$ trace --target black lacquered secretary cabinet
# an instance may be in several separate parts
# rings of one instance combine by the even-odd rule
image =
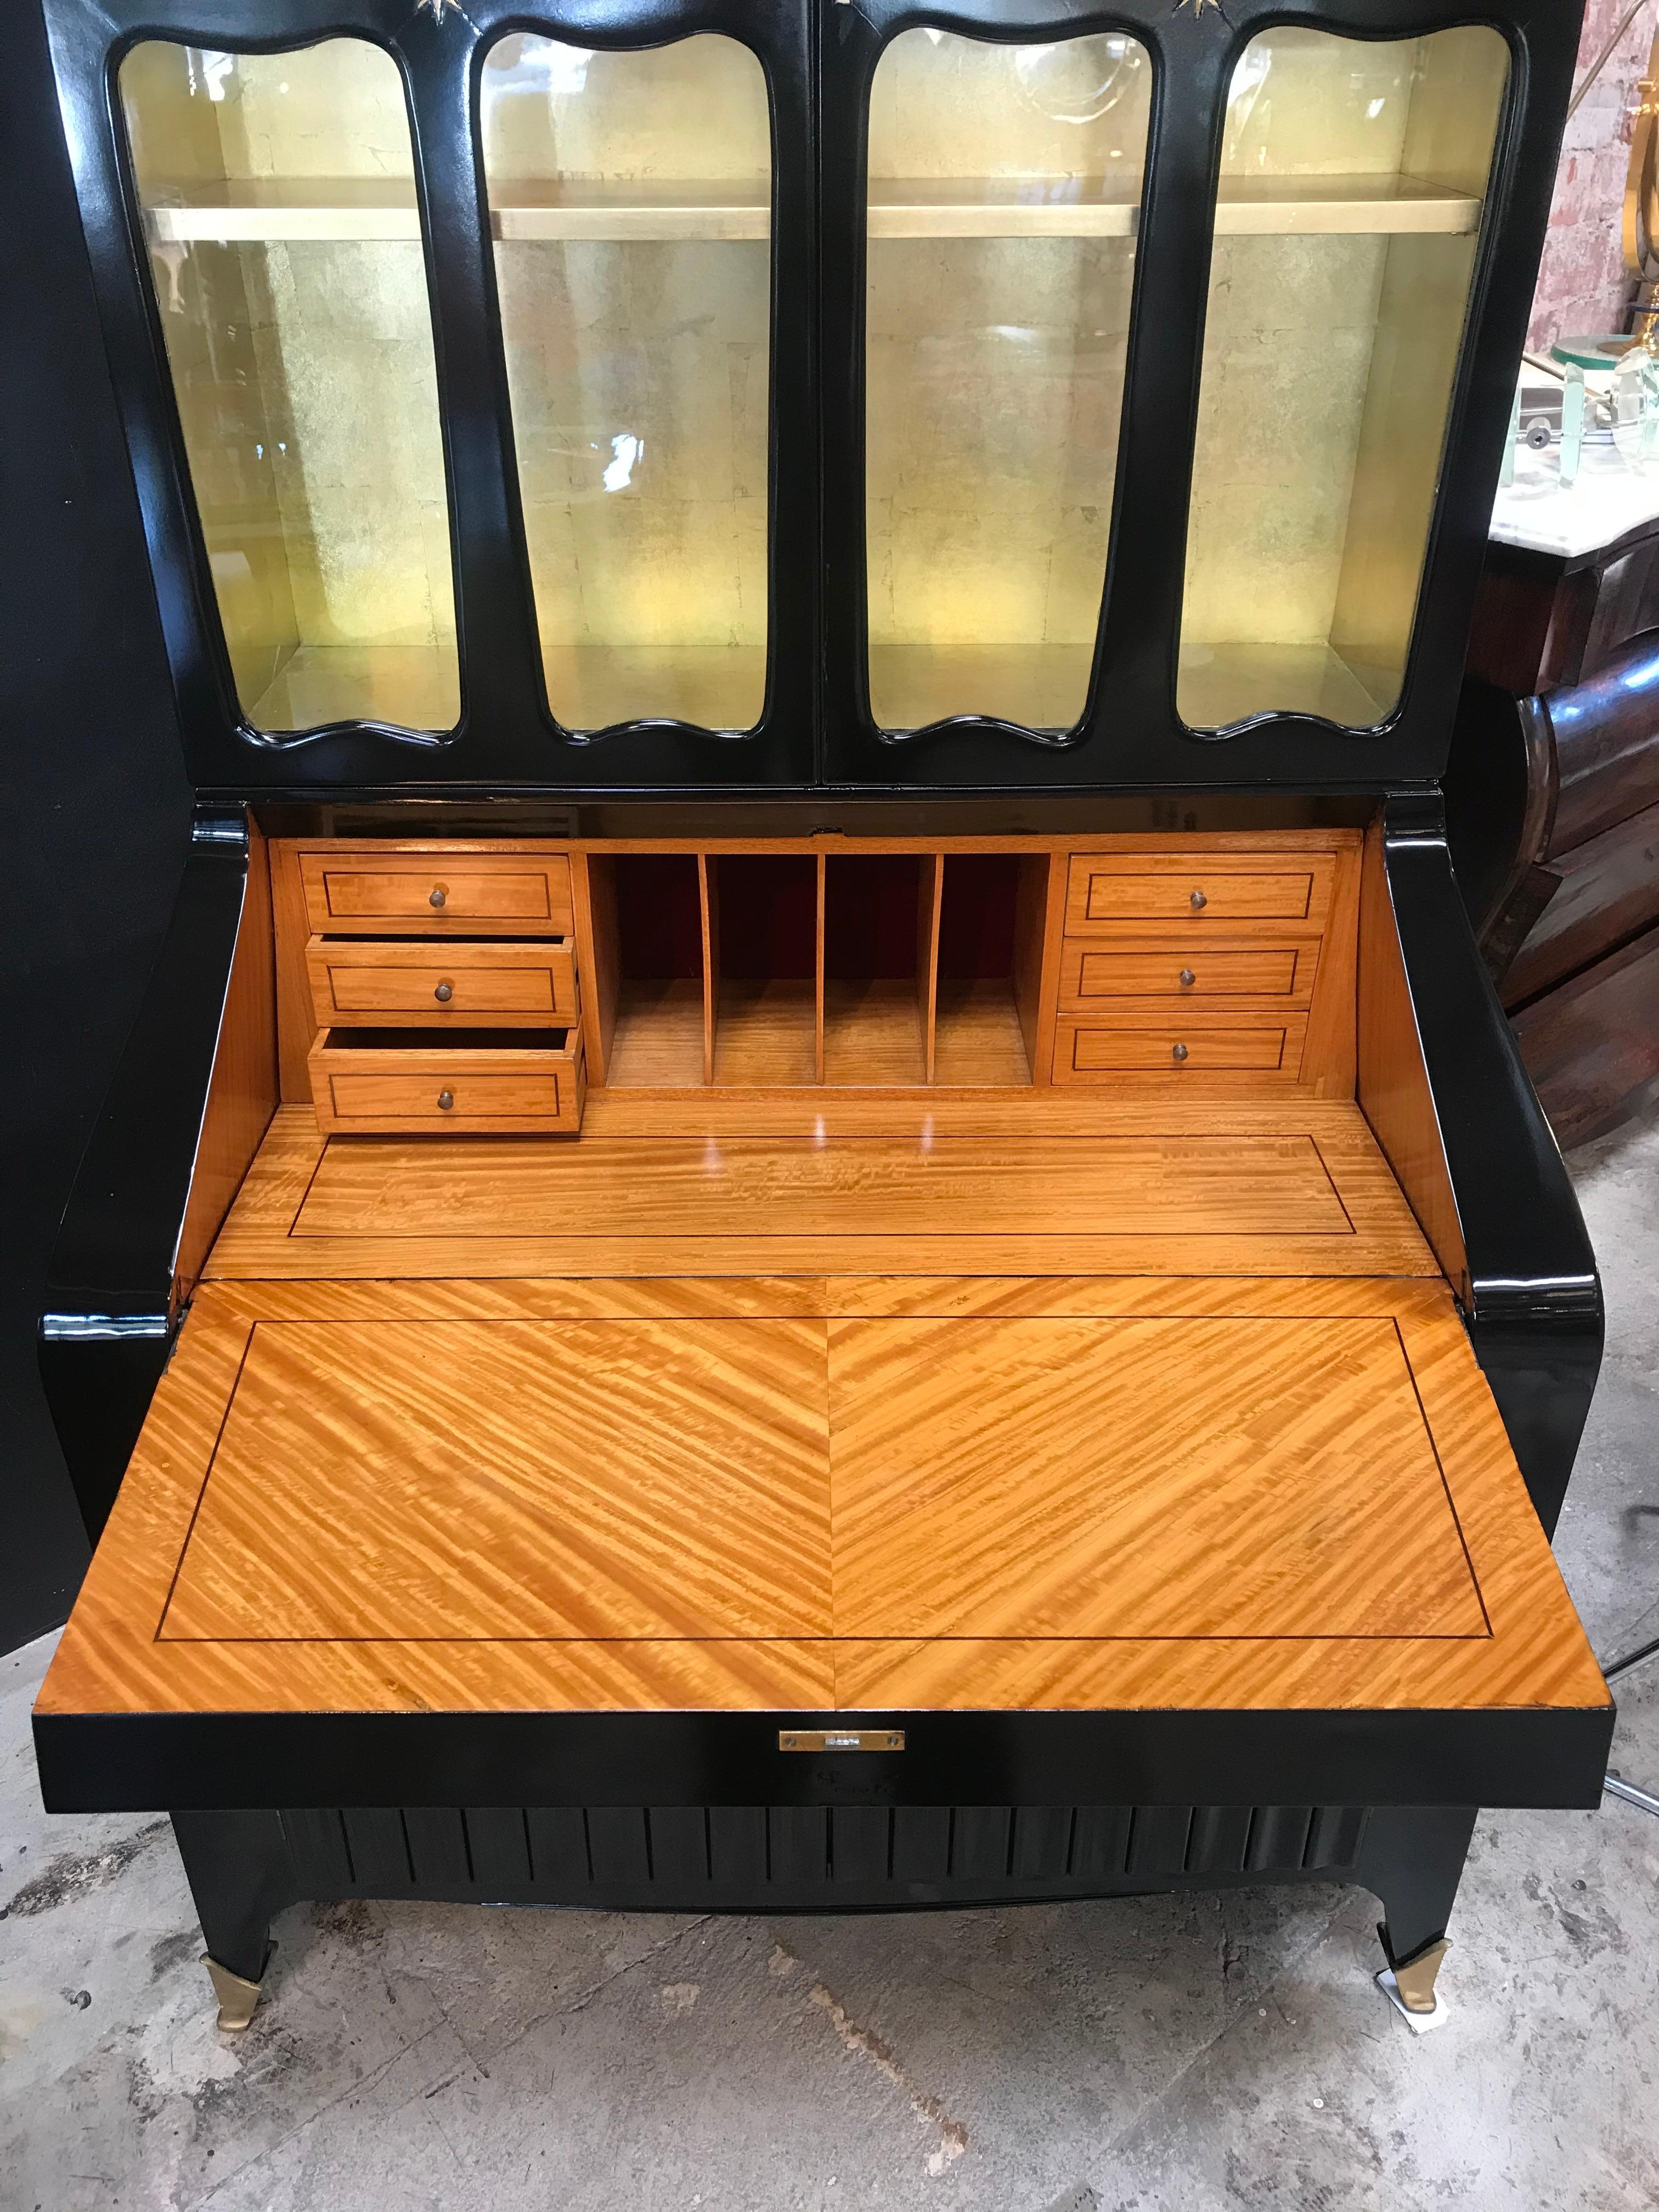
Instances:
[[[173,1812],[229,2021],[247,2019],[283,1904],[346,1892],[605,1904],[859,1908],[1317,1877],[1371,1886],[1406,2005],[1427,2008],[1475,1804],[1593,1802],[1611,1709],[1547,1548],[1600,1357],[1600,1289],[1569,1186],[1461,917],[1437,794],[1576,46],[1576,9],[1398,0],[912,7],[879,0],[672,0],[524,9],[443,0],[46,0],[62,114],[198,811],[174,927],[64,1223],[41,1361],[99,1554],[36,1717],[49,1802]]]

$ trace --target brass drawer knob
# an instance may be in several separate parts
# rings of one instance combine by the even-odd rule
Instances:
[[[453,986],[448,980],[442,980],[438,982],[434,988],[434,997],[441,1004],[447,1004],[453,996]]]
[[[1178,1063],[1186,1061],[1188,1056],[1188,1048],[1183,1042],[1176,1042],[1172,1048],[1172,1059]]]
[[[429,905],[434,908],[443,908],[447,903],[447,891],[442,885],[434,887],[429,895]]]
[[[1188,968],[1183,968],[1179,972],[1178,981],[1182,988],[1188,988],[1194,986],[1196,981],[1195,972]]]
[[[452,1109],[454,1103],[453,1092],[447,1089],[440,1091],[437,1097],[437,1105],[441,1110],[447,1111]]]
[[[1200,890],[1194,890],[1190,895],[1190,905],[1195,910],[1200,910],[1207,905],[1206,895]],[[434,897],[434,903],[438,902]]]

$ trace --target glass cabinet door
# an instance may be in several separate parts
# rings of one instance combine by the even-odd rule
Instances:
[[[1231,85],[1210,281],[1182,612],[1177,707],[1188,726],[1218,728],[1267,711],[1297,711],[1361,727],[1384,720],[1400,698],[1507,74],[1507,46],[1495,29],[1472,26],[1404,40],[1369,41],[1288,26],[1257,35],[1243,51]]]
[[[428,297],[403,81],[391,56],[363,40],[337,37],[301,51],[252,57],[148,40],[122,61],[119,89],[179,422],[239,702],[252,726],[282,732],[356,719],[422,729],[449,729],[459,716],[451,540]]]
[[[717,730],[749,730],[763,712],[767,676],[771,135],[766,78],[757,56],[731,37],[703,33],[652,51],[593,52],[544,36],[511,33],[489,50],[482,75],[482,131],[517,459],[549,705],[564,727],[587,731],[648,718],[671,718]]]
[[[1039,45],[988,42],[923,27],[896,34],[877,62],[870,105],[866,285],[866,547],[870,707],[878,726],[903,732],[957,714],[1062,731],[1077,724],[1085,707],[1101,605],[1112,505],[1152,73],[1145,48],[1119,33]]]

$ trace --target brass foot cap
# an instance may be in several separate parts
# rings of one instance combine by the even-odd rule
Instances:
[[[210,1954],[203,1954],[202,1962],[207,1968],[218,2003],[217,2027],[222,2032],[234,2033],[245,2030],[251,2023],[260,1994],[262,1984],[238,1975],[213,1959]]]
[[[1407,2011],[1420,2014],[1431,2014],[1436,2008],[1435,1981],[1441,1964],[1450,1945],[1443,1936],[1428,1945],[1407,1962],[1393,1964],[1392,1970],[1401,2002]]]

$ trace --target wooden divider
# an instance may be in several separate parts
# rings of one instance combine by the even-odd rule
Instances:
[[[939,935],[944,882],[944,861],[942,854],[927,854],[921,860],[918,904],[917,994],[921,1025],[925,1083],[931,1085],[935,1080]]]
[[[827,856],[821,851],[817,857],[815,954],[815,1083],[822,1086],[825,1081],[825,978],[824,958],[827,882]]]
[[[703,1022],[703,1084],[711,1086],[714,1080],[714,1056],[718,1013],[720,966],[720,933],[717,877],[707,853],[697,854],[702,935]]]
[[[1030,1080],[1030,1055],[1018,1035],[1036,1029],[1050,856],[935,851],[812,853],[783,842],[733,853],[717,847],[619,856],[585,854],[578,872],[580,930],[589,951],[588,1055],[601,1080],[629,1087],[829,1087],[1022,1086]],[[617,870],[675,869],[651,895],[662,911],[629,965],[617,900],[644,896],[647,884],[622,885]],[[985,917],[1008,902],[994,876],[976,886],[969,872],[991,862],[1019,871],[1013,941],[984,958]],[[736,872],[772,865],[801,868],[800,882],[745,880]],[[913,919],[901,890],[899,870],[915,871]],[[806,957],[806,866],[811,863],[811,958]],[[769,927],[784,972],[769,974]],[[693,939],[690,872],[694,866],[696,904]],[[948,973],[940,957],[949,939],[955,944]]]

